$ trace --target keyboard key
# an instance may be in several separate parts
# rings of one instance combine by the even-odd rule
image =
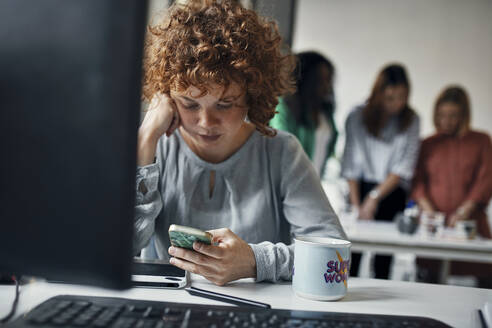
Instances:
[[[31,322],[37,324],[43,324],[47,322],[59,312],[56,310],[52,310],[42,313],[37,313],[31,316],[29,320]]]
[[[153,318],[161,318],[163,316],[164,312],[164,308],[151,308],[149,312],[145,315],[148,317]]]
[[[132,310],[134,312],[144,312],[146,311],[148,307],[146,306],[135,305]]]
[[[88,320],[80,319],[76,319],[70,324],[72,324],[79,327],[83,327],[88,325],[90,321]]]
[[[87,301],[77,301],[73,303],[73,304],[74,307],[85,308],[92,304],[91,303]]]
[[[103,328],[108,326],[110,322],[111,321],[107,320],[97,319],[99,320],[95,320],[92,324],[92,326],[100,328]]]
[[[141,319],[136,323],[135,328],[154,328],[156,325],[156,321],[151,319]]]
[[[168,315],[173,316],[183,315],[185,310],[180,308],[178,308],[166,307],[164,313],[164,314]]]
[[[136,321],[134,318],[120,318],[114,323],[114,327],[117,328],[129,328],[133,327],[133,326]]]
[[[155,327],[156,328],[180,328],[181,326],[181,324],[179,323],[173,323],[162,321],[158,321]]]
[[[70,301],[61,301],[57,303],[55,307],[60,310],[64,309],[70,306],[73,303]]]
[[[52,324],[59,326],[66,326],[68,324],[68,320],[64,319],[66,318],[61,318],[60,317],[56,318],[52,320],[51,321]]]

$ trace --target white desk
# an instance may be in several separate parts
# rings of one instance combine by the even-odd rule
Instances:
[[[394,223],[380,222],[374,222],[360,223],[360,222],[347,230],[348,237],[352,244],[352,251],[371,251],[384,254],[407,253],[413,253],[418,256],[428,258],[432,258],[446,260],[459,260],[463,261],[492,263],[492,240],[457,240],[442,238],[423,238],[415,234],[413,235],[403,234],[398,231]]]
[[[197,276],[192,276],[192,285],[201,288],[246,298],[252,299],[271,304],[273,308],[321,311],[368,313],[423,316],[434,318],[454,327],[480,327],[477,311],[487,301],[492,301],[492,290],[413,283],[371,279],[351,278],[349,282],[349,293],[342,300],[334,302],[322,302],[306,300],[298,297],[292,291],[291,284],[286,282],[277,284],[265,283],[254,283],[248,279],[235,282],[224,287],[218,287]],[[17,315],[30,309],[52,296],[64,294],[107,296],[149,300],[182,302],[206,304],[227,304],[198,297],[191,296],[183,290],[165,290],[137,288],[122,292],[72,285],[56,284],[41,282],[37,282],[22,286]],[[0,316],[4,316],[9,310],[14,294],[14,286],[0,286]]]

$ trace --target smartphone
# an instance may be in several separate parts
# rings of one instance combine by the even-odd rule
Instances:
[[[172,224],[169,228],[169,233],[170,241],[173,246],[181,247],[189,249],[193,249],[193,242],[197,241],[210,245],[212,242],[212,236],[210,233],[191,227],[183,226]]]
[[[176,289],[185,287],[188,282],[188,276],[187,272],[166,262],[158,260],[142,260],[134,259],[132,267],[132,285],[135,287],[158,288],[167,288]]]

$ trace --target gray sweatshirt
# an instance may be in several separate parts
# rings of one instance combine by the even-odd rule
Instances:
[[[251,245],[257,266],[257,281],[291,280],[294,255],[293,237],[299,235],[323,236],[347,239],[345,234],[321,186],[319,178],[297,139],[289,133],[281,131],[273,138],[266,137],[255,131],[239,150],[223,162],[214,164],[202,160],[189,148],[177,130],[171,137],[162,136],[157,145],[156,163],[137,168],[137,185],[134,246],[135,254],[148,245],[151,236],[155,236],[155,248],[159,259],[169,259],[167,250],[170,245],[168,234],[169,225],[173,223],[208,230],[227,227]],[[210,193],[210,171],[215,171],[215,184],[212,195]]]

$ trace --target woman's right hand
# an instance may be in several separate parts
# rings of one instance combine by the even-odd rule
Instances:
[[[255,278],[257,270],[255,255],[250,245],[243,240],[227,228],[208,231],[212,234],[214,245],[208,245],[198,242],[193,243],[193,251],[178,247],[173,246],[169,248],[169,253],[172,257],[170,263],[182,269],[196,274],[200,274],[213,283],[221,286],[231,281],[243,278]]]
[[[138,132],[138,158],[137,162],[139,166],[144,166],[153,163],[154,159],[157,142],[163,134],[169,136],[179,127],[179,117],[176,105],[172,99],[166,94],[156,94],[152,99]]]
[[[421,212],[432,213],[436,212],[435,211],[434,207],[430,201],[426,198],[425,197],[421,197],[421,198],[417,200],[419,206],[421,210]]]

